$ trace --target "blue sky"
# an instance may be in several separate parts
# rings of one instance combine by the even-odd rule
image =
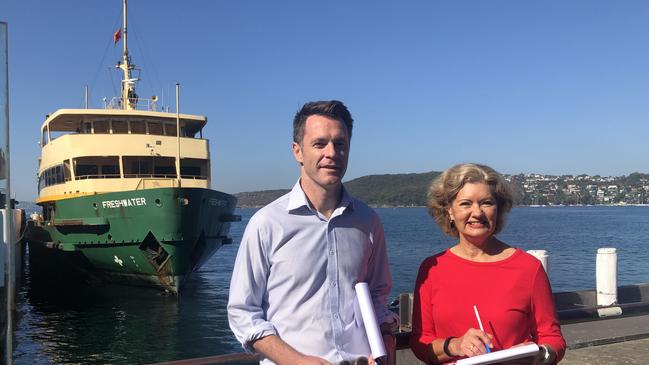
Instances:
[[[213,187],[230,193],[289,187],[297,180],[298,168],[290,152],[292,116],[305,101],[336,98],[345,101],[356,120],[347,179],[372,174],[438,171],[460,162],[484,162],[504,173],[521,173],[627,175],[635,171],[649,172],[649,4],[645,1],[304,1],[130,0],[129,5],[129,48],[136,64],[143,69],[138,91],[142,97],[164,93],[168,102],[176,81],[181,83],[181,112],[209,116],[205,135],[211,142]],[[82,107],[84,84],[91,88],[91,105],[98,106],[103,96],[114,96],[120,74],[110,69],[120,57],[121,46],[112,46],[112,35],[121,23],[121,1],[77,0],[63,1],[3,0],[0,6],[0,20],[9,22],[10,106],[12,149],[12,188],[19,200],[33,200],[37,194],[35,177],[39,128],[45,116],[59,108]]]

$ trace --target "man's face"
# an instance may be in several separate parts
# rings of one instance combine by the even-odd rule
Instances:
[[[344,123],[321,115],[312,115],[307,118],[304,128],[304,136],[301,144],[294,142],[292,147],[295,158],[302,166],[301,173],[302,184],[315,185],[325,189],[334,188],[339,185],[346,171],[349,152],[349,137]]]

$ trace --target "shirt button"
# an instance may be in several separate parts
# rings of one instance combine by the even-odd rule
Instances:
[[[335,287],[337,285],[336,282],[332,282],[331,285],[331,286]]]
[[[329,253],[330,255],[334,255],[334,251],[332,250],[330,250]]]
[[[334,317],[336,320],[338,318],[338,314],[334,314],[333,318]]]

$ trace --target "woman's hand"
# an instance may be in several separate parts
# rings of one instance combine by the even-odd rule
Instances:
[[[464,356],[471,357],[487,353],[486,346],[493,347],[491,343],[492,335],[475,328],[471,328],[461,337],[451,340],[449,346],[452,353],[457,356]]]
[[[556,360],[556,352],[550,346],[546,345],[539,345],[539,351],[537,355],[519,359],[507,362],[508,365],[545,365],[554,364]],[[511,347],[513,348],[521,346],[532,343],[533,342],[527,341],[513,346]]]

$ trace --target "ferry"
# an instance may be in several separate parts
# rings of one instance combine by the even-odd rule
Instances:
[[[35,214],[29,222],[26,237],[29,249],[30,269],[35,275],[58,278],[62,273],[120,284],[148,286],[177,294],[184,279],[203,265],[222,245],[230,243],[229,231],[231,223],[239,221],[240,217],[234,214],[237,200],[234,196],[211,189],[211,174],[209,143],[202,135],[208,119],[204,116],[158,110],[157,98],[143,99],[136,94],[135,88],[138,78],[131,76],[135,67],[127,49],[127,3],[123,0],[123,26],[114,37],[123,42],[123,57],[116,65],[122,72],[121,95],[105,101],[102,109],[61,109],[47,116],[41,127],[37,204],[42,207],[42,214]]]

